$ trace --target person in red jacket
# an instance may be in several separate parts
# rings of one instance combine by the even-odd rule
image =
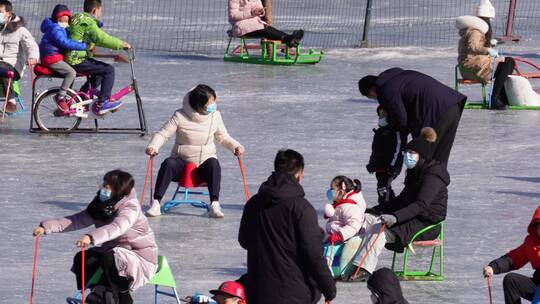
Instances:
[[[494,274],[504,273],[519,269],[529,263],[535,270],[533,277],[529,277],[515,273],[510,273],[505,276],[503,282],[503,286],[506,304],[516,304],[521,303],[521,298],[532,300],[536,289],[540,282],[540,206],[538,206],[528,227],[528,234],[522,244],[501,257],[489,263],[484,269],[484,276],[490,277]]]

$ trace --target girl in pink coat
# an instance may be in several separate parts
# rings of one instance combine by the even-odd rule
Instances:
[[[157,268],[157,246],[154,238],[154,234],[141,210],[140,205],[135,195],[133,178],[129,173],[118,170],[113,170],[105,174],[101,188],[86,209],[73,215],[56,219],[49,219],[42,222],[34,230],[34,235],[48,234],[78,230],[92,225],[96,227],[80,237],[76,243],[78,247],[96,246],[88,249],[85,255],[85,283],[91,278],[95,271],[101,268],[104,272],[99,282],[87,298],[89,300],[96,296],[98,290],[104,294],[111,294],[122,304],[128,304],[133,303],[130,292],[145,284],[155,273]],[[75,255],[72,270],[76,276],[77,288],[81,290],[81,251]]]
[[[327,198],[332,203],[325,206],[325,218],[328,220],[326,226],[326,231],[329,236],[328,241],[333,244],[344,242],[358,234],[364,223],[364,216],[366,208],[366,203],[361,190],[361,184],[359,180],[355,179],[354,181],[345,176],[336,176],[331,183],[331,187],[327,192]]]
[[[260,0],[228,0],[228,16],[229,22],[232,26],[231,33],[233,37],[260,38],[263,38],[271,40],[280,40],[288,46],[293,47],[297,46],[304,34],[303,30],[296,30],[290,35],[266,24],[262,19],[266,13]]]

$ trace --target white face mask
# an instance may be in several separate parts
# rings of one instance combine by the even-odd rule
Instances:
[[[386,118],[379,118],[378,122],[378,126],[380,127],[384,127],[388,126],[388,123]]]
[[[6,22],[7,16],[5,12],[0,12],[0,24],[5,24]]]
[[[58,25],[63,28],[65,29],[66,28],[70,25],[69,24],[68,22],[58,22]]]

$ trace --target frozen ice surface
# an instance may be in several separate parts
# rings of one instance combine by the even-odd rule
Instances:
[[[375,103],[358,96],[357,80],[362,76],[396,66],[420,70],[452,86],[456,49],[434,49],[404,48],[330,51],[324,61],[314,66],[279,67],[225,63],[219,58],[195,57],[176,57],[152,54],[140,54],[136,65],[150,130],[154,133],[180,105],[183,95],[199,82],[209,84],[217,90],[219,105],[229,132],[246,147],[245,165],[252,194],[271,172],[273,158],[277,150],[283,147],[294,148],[305,155],[307,166],[303,183],[308,198],[321,214],[329,181],[338,173],[362,179],[365,197],[372,205],[376,200],[375,181],[364,169],[371,150],[372,128],[376,126]],[[478,303],[487,301],[487,288],[480,271],[486,263],[518,245],[524,238],[527,225],[540,197],[538,124],[540,111],[494,111],[466,110],[463,115],[450,162],[451,182],[445,245],[445,282],[403,282],[404,293],[411,303]],[[147,159],[143,152],[148,139],[132,135],[100,135],[42,136],[28,133],[29,110],[21,116],[9,118],[0,128],[0,207],[0,303],[22,303],[28,300],[31,280],[33,249],[32,228],[45,218],[71,214],[84,208],[94,194],[103,174],[110,169],[121,168],[135,174],[137,191],[141,192]],[[219,157],[223,167],[222,202],[226,216],[222,221],[204,218],[200,209],[182,207],[162,217],[149,219],[156,234],[161,255],[167,256],[178,284],[178,290],[184,296],[216,287],[222,281],[236,278],[246,271],[244,250],[237,243],[237,231],[244,201],[242,182],[236,159],[227,151],[220,148]],[[74,244],[83,231],[43,237],[41,241],[35,303],[61,303],[75,289],[74,276],[69,270],[76,250]],[[336,303],[368,303],[369,299],[365,283],[349,284],[339,282]],[[137,125],[134,100],[127,98],[128,103],[121,111],[107,116],[104,125]],[[135,303],[149,303],[152,299],[153,287],[145,286],[134,293]],[[128,65],[117,65],[117,88],[128,82]],[[502,303],[502,275],[493,280],[495,303]],[[533,60],[538,60],[538,50],[526,50],[516,48],[507,51],[524,54]],[[156,166],[168,155],[174,141],[172,138],[161,150]],[[480,98],[479,86],[463,89],[474,101]],[[391,252],[384,251],[379,266],[391,266]],[[27,109],[30,105],[28,82],[23,82]],[[531,275],[530,265],[521,271]],[[394,184],[400,188],[402,176]],[[167,198],[174,189],[171,184]]]

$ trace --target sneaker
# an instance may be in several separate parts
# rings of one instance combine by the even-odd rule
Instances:
[[[7,102],[7,104],[5,106],[6,113],[13,113],[17,112],[17,107],[16,100],[14,99],[9,99]]]
[[[124,103],[120,101],[115,102],[109,101],[107,101],[102,103],[96,102],[94,102],[92,106],[92,111],[97,115],[103,115],[109,112],[114,111],[118,109],[123,106]]]
[[[355,266],[350,274],[346,274],[342,275],[341,279],[346,282],[364,282],[368,280],[368,279],[371,275],[371,273],[363,268],[358,269],[360,268],[357,266]]]
[[[69,111],[69,106],[67,102],[70,99],[64,94],[62,95],[58,94],[54,96],[54,100],[59,110],[66,112]]]
[[[214,218],[223,218],[224,216],[224,215],[221,209],[220,205],[218,201],[214,201],[210,203],[209,217]]]
[[[146,211],[146,215],[150,217],[156,217],[161,215],[161,206],[159,201],[155,199],[154,199],[150,208]]]

